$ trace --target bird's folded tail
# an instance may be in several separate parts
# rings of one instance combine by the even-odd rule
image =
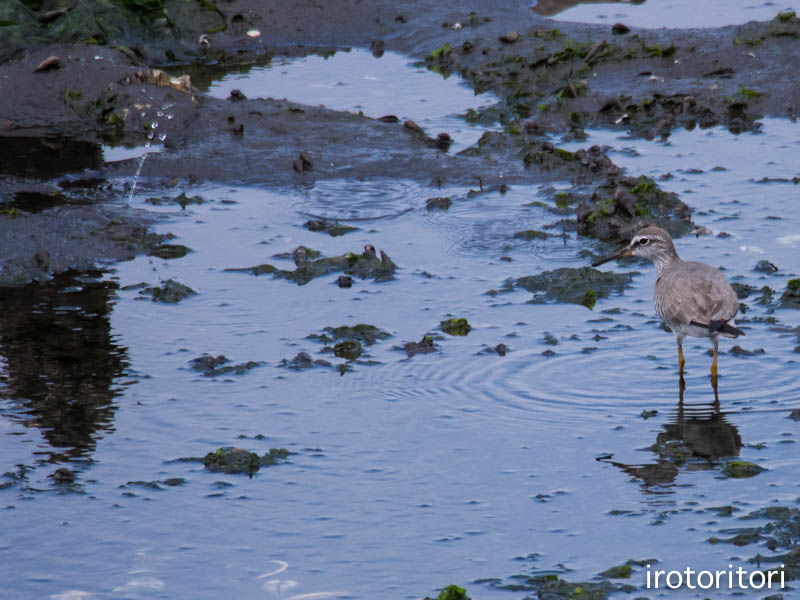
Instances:
[[[728,320],[713,320],[708,324],[702,324],[695,321],[690,321],[690,325],[708,329],[710,333],[719,333],[733,337],[737,337],[741,335],[745,335],[745,332],[737,328],[729,323]]]

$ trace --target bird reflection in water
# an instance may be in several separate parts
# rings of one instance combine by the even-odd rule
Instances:
[[[717,468],[716,462],[722,458],[738,456],[742,447],[741,437],[736,426],[728,422],[725,416],[720,410],[719,400],[709,403],[683,403],[683,386],[680,387],[680,401],[658,434],[655,442],[649,449],[657,455],[656,462],[647,464],[627,464],[615,461],[608,457],[599,458],[598,461],[611,464],[642,481],[645,488],[649,491],[654,487],[664,487],[673,484],[681,470],[688,471],[712,470]]]

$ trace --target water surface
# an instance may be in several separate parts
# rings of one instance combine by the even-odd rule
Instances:
[[[620,21],[631,27],[652,28],[686,29],[738,25],[753,21],[766,21],[774,18],[777,14],[786,10],[798,10],[798,4],[791,2],[784,3],[759,0],[716,0],[712,2],[697,2],[693,0],[656,0],[628,1],[598,0],[585,2],[578,0],[540,0],[531,7],[534,11],[559,21],[604,24],[612,25]]]

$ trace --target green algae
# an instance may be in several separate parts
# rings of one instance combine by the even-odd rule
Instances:
[[[471,326],[465,318],[451,318],[440,322],[440,326],[441,330],[451,335],[458,336],[467,336],[471,330]]]
[[[450,54],[452,50],[450,43],[444,43],[443,45],[428,54],[427,60],[434,61],[439,59]]]
[[[514,233],[513,238],[516,239],[520,239],[528,241],[537,240],[543,240],[548,238],[547,233],[542,231],[534,230],[525,230]]]
[[[8,31],[0,42],[0,63],[18,53],[57,43],[76,43],[132,46],[140,44],[154,54],[169,53],[186,57],[191,56],[189,49],[201,34],[224,30],[227,26],[225,14],[209,0],[73,0],[69,8],[49,19],[38,13],[41,7],[26,0],[8,0],[0,5],[0,26]]]
[[[651,57],[668,57],[672,55],[676,52],[677,48],[672,44],[666,48],[662,48],[659,44],[654,44],[650,46],[643,44],[642,49],[644,53]]]
[[[447,76],[452,69],[452,65],[451,58],[452,48],[450,44],[446,42],[438,48],[430,52],[425,59],[426,66],[432,71]]]
[[[758,98],[762,97],[765,93],[760,92],[747,88],[740,84],[739,88],[738,93],[746,97],[751,98]]]
[[[241,449],[230,447],[223,447],[207,454],[203,460],[205,466],[209,471],[216,472],[223,472],[230,474],[246,473],[251,475],[260,469],[260,459],[258,454]]]
[[[465,589],[454,585],[449,585],[441,590],[441,591],[435,600],[471,600],[467,594]],[[426,597],[425,600],[434,600],[429,597]]]
[[[185,245],[175,244],[162,244],[149,251],[147,255],[167,260],[182,258],[192,250]]]
[[[637,231],[645,225],[657,225],[667,230],[674,236],[679,236],[688,232],[691,227],[691,209],[680,200],[676,194],[662,190],[653,180],[644,176],[635,179],[626,177],[611,177],[593,193],[592,201],[578,206],[578,216],[579,234],[609,241],[617,241],[630,238]]]
[[[600,271],[590,267],[573,268],[565,267],[535,275],[527,276],[516,279],[509,279],[504,282],[504,291],[516,288],[522,288],[534,294],[531,303],[543,303],[551,301],[579,304],[589,308],[593,308],[597,300],[608,297],[611,293],[621,293],[631,281],[633,273],[620,274]]]
[[[728,478],[748,478],[753,477],[766,470],[766,469],[752,462],[741,460],[733,460],[722,464],[722,471]]]
[[[800,309],[800,279],[790,279],[787,283],[787,287],[780,297],[780,308],[787,308]]]
[[[612,567],[600,573],[600,576],[611,579],[621,579],[619,578],[629,579],[632,573],[632,569],[631,565],[626,563],[622,565]]]

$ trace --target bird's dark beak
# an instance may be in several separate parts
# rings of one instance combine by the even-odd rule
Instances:
[[[599,266],[610,261],[629,256],[633,255],[633,250],[632,246],[626,246],[626,247],[617,252],[603,258],[598,259],[593,262],[591,266],[595,267]]]

